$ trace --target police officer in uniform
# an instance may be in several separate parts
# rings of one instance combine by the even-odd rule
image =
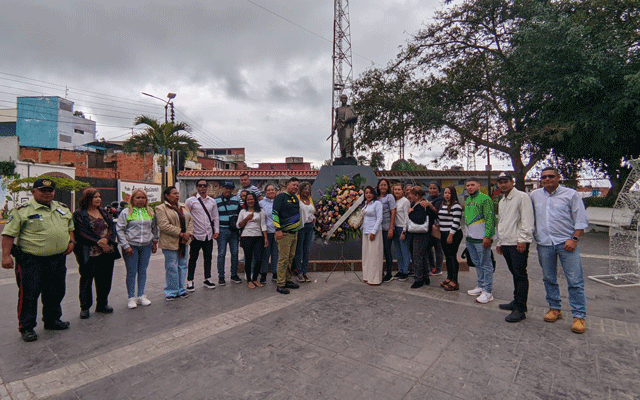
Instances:
[[[75,244],[73,232],[74,228],[72,214],[66,205],[53,200],[55,189],[55,182],[46,178],[36,180],[31,191],[33,198],[30,202],[12,210],[2,234],[2,267],[6,269],[14,269],[13,255],[16,261],[15,273],[19,291],[18,312],[19,330],[24,341],[29,343],[38,339],[34,330],[37,318],[37,298],[42,294],[44,328],[48,330],[63,330],[69,328],[69,322],[60,321],[62,313],[61,302],[65,296],[66,284],[66,256],[72,252]],[[18,239],[14,246],[14,238]]]

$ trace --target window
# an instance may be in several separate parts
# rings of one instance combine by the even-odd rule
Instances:
[[[74,133],[79,134],[84,134],[84,131],[83,131],[79,129],[74,129]]]
[[[72,143],[72,137],[68,135],[59,134],[59,141],[62,142],[68,143]]]

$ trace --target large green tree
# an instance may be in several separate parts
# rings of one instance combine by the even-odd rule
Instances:
[[[188,133],[190,129],[189,125],[183,122],[176,123],[172,122],[159,123],[156,119],[143,115],[135,119],[135,125],[146,125],[146,127],[142,132],[135,134],[123,143],[123,147],[125,151],[131,153],[135,152],[141,155],[149,151],[160,156],[159,164],[164,167],[167,165],[170,152],[180,151],[184,154],[192,154],[196,152],[198,147],[198,142]],[[162,186],[166,187],[167,184],[164,172],[162,175]]]
[[[444,145],[444,157],[457,158],[469,142],[477,148],[489,148],[510,159],[519,187],[523,188],[525,175],[537,162],[553,154],[561,159],[572,160],[587,158],[559,150],[566,144],[570,134],[580,134],[576,128],[590,112],[581,110],[579,101],[602,84],[602,72],[612,68],[602,61],[618,65],[622,60],[607,56],[606,45],[596,45],[595,39],[601,37],[585,35],[585,29],[593,8],[583,3],[610,2],[608,10],[612,15],[624,0],[558,1],[536,0],[465,0],[437,13],[431,23],[415,35],[394,61],[384,68],[375,68],[365,72],[356,82],[354,104],[360,116],[357,137],[360,146],[393,146],[404,136],[414,145],[427,146],[437,143]],[[594,24],[593,31],[602,32],[612,23],[606,18],[599,16],[597,29]],[[590,106],[597,107],[607,102],[597,97]],[[629,49],[629,42],[618,47]],[[576,9],[583,6],[582,15]],[[607,36],[616,36],[608,30]]]

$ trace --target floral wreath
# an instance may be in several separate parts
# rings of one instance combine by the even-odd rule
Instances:
[[[358,199],[363,193],[362,186],[366,179],[358,174],[352,177],[347,176],[337,177],[334,185],[327,187],[325,191],[318,190],[322,197],[316,204],[316,214],[315,233],[318,238],[325,240],[328,233],[332,227]],[[333,234],[328,240],[334,242],[344,242],[361,237],[360,227],[362,223],[363,216],[361,210],[357,208],[349,217]]]

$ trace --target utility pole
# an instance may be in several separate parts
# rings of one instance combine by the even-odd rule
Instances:
[[[353,77],[352,56],[350,30],[349,9],[349,0],[334,0],[334,18],[333,41],[333,76],[332,97],[331,120],[331,162],[333,162],[336,152],[339,151],[339,143],[336,139],[333,128],[335,124],[335,109],[340,106],[340,97],[345,91],[351,88]]]

